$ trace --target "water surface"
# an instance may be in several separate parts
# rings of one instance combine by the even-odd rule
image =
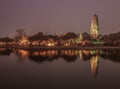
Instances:
[[[104,89],[120,89],[120,70],[120,50],[20,50],[12,49],[0,48],[0,89],[99,89],[97,88]]]

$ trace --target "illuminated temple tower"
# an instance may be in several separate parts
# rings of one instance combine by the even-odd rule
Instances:
[[[98,16],[96,14],[92,17],[91,28],[91,32],[90,33],[92,38],[96,39],[97,37],[98,39],[99,33],[99,29],[98,20]]]

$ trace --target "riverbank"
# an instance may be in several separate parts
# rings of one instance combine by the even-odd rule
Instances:
[[[70,50],[74,49],[73,50],[77,49],[75,50],[79,49],[77,50],[82,49],[120,49],[120,46],[51,46],[53,47],[45,46],[0,46],[0,48],[10,48],[23,49],[29,49],[27,50],[31,49],[36,50],[42,50],[40,49],[47,50],[52,50],[52,49],[54,50],[57,49],[55,50],[59,49],[57,50],[64,49],[72,49]]]

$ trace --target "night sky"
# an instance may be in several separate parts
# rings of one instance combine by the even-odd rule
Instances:
[[[38,32],[42,32],[50,34],[62,34],[66,32],[70,32],[81,33],[86,32],[90,33],[90,26],[91,20],[93,15],[96,14],[98,15],[100,31],[101,34],[106,34],[120,31],[120,0],[0,0],[0,37],[4,37],[7,36],[12,37],[14,36],[17,29],[24,29],[27,34],[29,35],[33,35],[37,33]]]

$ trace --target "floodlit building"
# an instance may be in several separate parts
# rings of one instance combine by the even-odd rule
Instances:
[[[97,39],[99,35],[99,29],[98,20],[98,16],[95,14],[92,18],[91,27],[90,34],[92,38]]]
[[[75,42],[79,44],[80,43],[81,43],[83,38],[82,35],[83,34],[78,34],[78,36],[75,41]]]
[[[29,45],[30,43],[28,37],[29,36],[23,35],[21,39],[21,41],[20,39],[18,44],[21,45]]]

